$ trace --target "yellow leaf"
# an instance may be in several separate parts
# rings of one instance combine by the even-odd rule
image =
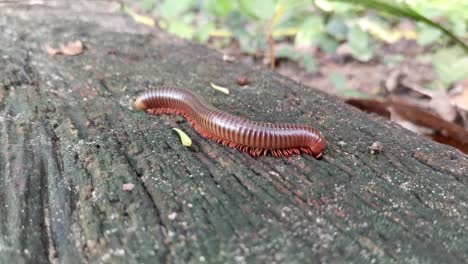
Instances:
[[[190,147],[192,145],[192,141],[186,133],[181,130],[177,128],[173,128],[178,134],[181,140],[182,145],[188,147]]]
[[[129,12],[131,13],[129,13],[136,22],[140,23],[153,27],[155,26],[155,20],[153,18],[146,16],[140,15],[132,11]]]
[[[278,22],[281,16],[284,14],[285,8],[284,4],[278,3],[276,7],[276,9],[274,14],[271,20],[270,25],[271,28],[275,28],[274,27]]]
[[[291,37],[296,35],[299,30],[298,28],[292,27],[290,28],[282,28],[276,29],[272,32],[272,36],[275,37]]]
[[[210,36],[215,37],[231,37],[233,36],[232,32],[228,29],[220,28],[222,29],[213,29],[211,32]]]
[[[226,94],[230,94],[230,90],[227,88],[220,86],[217,85],[211,82],[210,84],[212,88]]]
[[[394,30],[388,29],[377,23],[376,22],[369,19],[364,18],[359,21],[360,26],[376,38],[383,41],[387,43],[394,43],[400,39],[402,38],[402,33],[397,30]]]

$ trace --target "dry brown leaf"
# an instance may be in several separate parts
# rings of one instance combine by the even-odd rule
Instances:
[[[402,109],[397,109],[391,106],[387,108],[390,113],[390,120],[398,124],[406,129],[418,134],[423,135],[429,135],[434,133],[434,130],[423,126],[418,125],[413,121],[415,120],[408,120],[408,117],[401,114],[400,115],[401,111],[406,111]]]
[[[61,50],[64,55],[68,55],[72,56],[73,55],[77,55],[83,52],[83,43],[80,41],[76,41],[74,42],[70,42],[66,44],[68,45],[61,45]]]
[[[419,84],[411,81],[402,73],[398,70],[395,71],[391,72],[383,84],[386,92],[386,100],[396,102],[394,101],[404,100],[406,105],[415,107],[423,111],[434,114],[447,121],[459,124],[465,127],[468,127],[468,123],[466,122],[468,114],[468,94],[463,94],[463,86],[468,86],[468,79],[465,84],[462,83],[458,86],[453,87],[449,92],[439,83],[437,91],[432,91],[425,88]],[[409,125],[401,124],[409,129],[414,131],[414,128]]]
[[[453,103],[458,107],[466,111],[468,111],[468,86],[466,87],[464,87],[464,89],[460,94],[456,95],[453,99]]]
[[[389,117],[393,121],[410,130],[430,137],[434,140],[446,144],[451,145],[459,149],[464,153],[468,153],[468,130],[454,123],[449,122],[422,108],[405,102],[403,98],[393,97],[383,101],[359,99],[350,99],[346,100],[347,103],[359,108],[363,111],[377,113],[383,116]]]
[[[445,93],[439,93],[433,94],[431,101],[429,103],[429,107],[433,110],[442,118],[447,121],[452,122],[456,119],[458,115],[457,112],[455,105],[452,104],[449,96],[444,92]]]
[[[396,89],[400,86],[401,86],[401,83],[402,79],[406,76],[398,69],[391,72],[390,73],[387,78],[384,82],[384,87],[387,92],[387,93],[392,94],[396,93]]]
[[[55,55],[60,53],[60,49],[57,49],[53,48],[48,44],[44,44],[43,47],[46,52],[50,55]]]
[[[406,89],[406,93],[407,93],[411,96],[419,98],[430,98],[433,96],[433,92],[423,87],[417,83],[413,81],[408,80],[408,78],[402,78],[401,81],[400,85]]]
[[[383,81],[383,85],[386,92],[391,95],[404,96],[415,98],[431,98],[433,93],[433,92],[428,90],[421,86],[417,83],[411,81],[405,73],[399,69],[398,69],[389,73],[388,77]]]
[[[84,46],[82,42],[78,40],[78,41],[69,42],[65,45],[61,44],[59,48],[52,48],[48,43],[43,46],[45,51],[50,55],[56,55],[61,54],[69,56],[72,56],[80,54],[83,52]]]

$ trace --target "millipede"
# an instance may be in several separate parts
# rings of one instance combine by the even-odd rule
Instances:
[[[202,97],[186,89],[178,87],[161,87],[145,91],[142,95],[137,98],[135,102],[135,107],[140,110],[148,110],[148,112],[155,115],[168,114],[178,114],[182,115],[189,121],[196,131],[204,137],[248,153],[254,157],[271,153],[274,157],[289,156],[303,152],[316,158],[320,158],[326,145],[326,141],[320,131],[308,125],[283,123],[258,122],[230,114],[220,110],[204,100]]]

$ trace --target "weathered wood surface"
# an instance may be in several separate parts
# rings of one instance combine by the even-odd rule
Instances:
[[[295,83],[268,70],[222,61],[220,54],[203,46],[180,40],[158,31],[150,32],[133,23],[118,12],[107,12],[107,2],[71,3],[48,2],[52,7],[3,5],[0,9],[0,206],[0,263],[17,263],[242,263],[246,262],[275,263],[365,263],[462,263],[468,260],[468,159],[456,150],[424,139],[391,123],[354,110],[336,99]],[[329,142],[323,159],[318,161],[306,156],[278,159],[271,157],[254,158],[202,138],[181,118],[151,116],[131,108],[134,97],[145,88],[158,85],[179,85],[195,90],[221,109],[261,121],[306,123],[321,129]],[[45,43],[60,44],[72,40],[83,40],[88,49],[79,56],[49,56],[40,47]],[[188,150],[181,145],[172,127],[182,128],[194,141],[198,151]],[[208,87],[210,82],[230,87],[233,94],[226,96]],[[246,88],[235,86],[235,78],[247,75],[253,84]],[[382,154],[371,154],[369,148],[375,140],[383,143]],[[123,183],[135,183],[133,191],[122,190]]]

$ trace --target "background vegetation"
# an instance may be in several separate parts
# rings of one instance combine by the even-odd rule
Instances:
[[[383,63],[397,63],[405,59],[400,56],[390,56],[376,57],[375,52],[380,46],[394,43],[402,39],[416,40],[419,45],[424,46],[428,57],[431,61],[440,82],[448,90],[454,82],[460,81],[468,77],[468,48],[464,42],[467,37],[468,0],[445,0],[357,1],[296,0],[163,0],[147,0],[133,1],[127,0],[124,5],[124,11],[129,13],[141,22],[158,26],[179,36],[209,44],[221,49],[236,45],[243,54],[270,64],[274,68],[276,60],[281,58],[296,61],[307,71],[313,73],[319,66],[315,57],[310,51],[311,47],[328,54],[336,54],[343,45],[354,59],[362,62],[377,61]],[[339,85],[343,78],[334,75],[332,81]],[[431,88],[432,84],[425,87]]]

